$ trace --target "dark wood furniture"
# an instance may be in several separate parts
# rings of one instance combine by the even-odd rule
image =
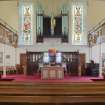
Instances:
[[[79,52],[63,52],[63,54],[62,55],[65,60],[67,68],[67,73],[73,76],[78,76],[78,72],[79,62]]]
[[[42,52],[27,52],[27,75],[35,75],[33,74],[37,73],[38,69],[38,65],[39,61],[43,54]]]
[[[24,72],[24,74],[31,75],[35,74],[36,73],[37,73],[39,66],[38,68],[39,60],[43,58],[43,52],[27,52],[27,54],[21,54],[21,58],[20,63],[21,61],[21,67],[23,67],[27,70],[23,70]],[[79,68],[80,61],[83,63],[80,59],[79,52],[62,52],[62,56],[63,60],[66,60],[63,62],[66,62],[67,72],[69,74],[73,76],[78,76],[79,74],[78,68]]]

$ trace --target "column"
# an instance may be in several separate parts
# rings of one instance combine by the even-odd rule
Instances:
[[[5,58],[5,44],[3,44],[3,77],[6,77],[6,71]]]

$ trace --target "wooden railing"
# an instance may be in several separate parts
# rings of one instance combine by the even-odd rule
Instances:
[[[94,27],[88,32],[88,37],[89,45],[92,46],[99,42],[101,43],[103,43],[99,41],[99,37],[100,38],[105,35],[105,19],[102,20]]]
[[[0,19],[0,43],[6,44],[9,45],[16,47],[17,47],[18,39],[18,32],[5,22],[4,20]]]

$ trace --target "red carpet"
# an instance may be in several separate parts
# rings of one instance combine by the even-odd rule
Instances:
[[[40,83],[71,83],[75,82],[76,83],[77,82],[78,83],[82,82],[81,83],[89,82],[93,82],[92,78],[93,79],[101,79],[103,78],[95,77],[81,77],[77,76],[79,77],[75,76],[65,76],[64,79],[60,80],[41,80],[41,77],[37,75],[32,76],[18,75],[6,75],[8,76],[5,78],[11,79],[15,79],[12,81],[23,82],[27,82]]]

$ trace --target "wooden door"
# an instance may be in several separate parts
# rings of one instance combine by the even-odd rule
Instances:
[[[71,62],[70,61],[71,68],[70,72],[71,70],[71,75],[74,76],[78,76],[78,65],[79,61],[78,63],[78,57],[79,53],[74,53],[76,52],[72,53]]]
[[[81,54],[79,54],[79,73],[80,77],[81,75],[85,75],[85,59],[86,61],[85,54],[83,53]]]
[[[26,76],[27,64],[27,55],[25,54],[20,54],[20,65],[22,70],[21,73],[24,73]]]
[[[27,55],[27,75],[34,75],[35,71],[35,62],[36,62],[34,57],[34,53],[32,53],[28,52]]]

